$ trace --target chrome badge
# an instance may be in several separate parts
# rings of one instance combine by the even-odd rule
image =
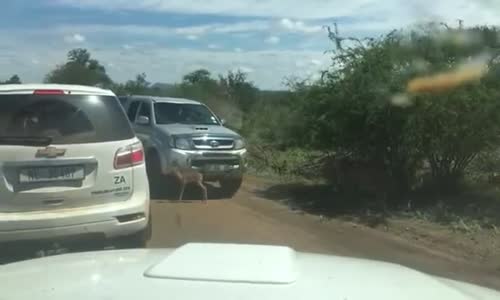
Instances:
[[[215,140],[211,140],[213,141],[210,141],[210,146],[213,148],[218,148],[219,146],[219,142]]]
[[[36,157],[54,158],[57,157],[62,156],[66,153],[66,149],[62,149],[53,147],[47,147],[43,149],[38,149],[36,153]]]

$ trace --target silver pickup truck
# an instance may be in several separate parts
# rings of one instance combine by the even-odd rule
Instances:
[[[128,96],[120,98],[138,138],[142,141],[146,152],[146,165],[151,185],[162,185],[162,175],[168,175],[176,168],[189,168],[197,170],[202,173],[205,181],[218,181],[224,196],[230,197],[239,189],[246,166],[246,154],[245,143],[241,136],[224,126],[224,121],[217,116],[205,105],[196,101],[179,98],[170,98],[150,96]]]

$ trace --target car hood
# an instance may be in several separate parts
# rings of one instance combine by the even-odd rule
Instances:
[[[168,135],[212,135],[234,137],[240,137],[237,133],[223,126],[215,125],[199,125],[177,124],[170,124],[166,125],[157,125],[159,129]]]
[[[0,267],[0,299],[48,299],[52,300],[81,299],[179,299],[219,299],[283,299],[374,300],[403,299],[408,300],[437,299],[469,300],[476,299],[487,300],[500,299],[500,293],[470,284],[430,276],[399,265],[359,259],[303,253],[296,252],[286,247],[224,244],[188,244],[177,249],[156,249],[114,250],[60,255],[9,264]]]

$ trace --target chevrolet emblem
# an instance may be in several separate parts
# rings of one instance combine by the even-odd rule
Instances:
[[[38,149],[36,153],[36,157],[54,158],[57,157],[65,155],[66,149],[60,149],[53,147],[47,147],[43,149]]]

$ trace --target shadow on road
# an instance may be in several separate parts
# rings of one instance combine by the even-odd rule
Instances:
[[[471,224],[475,225],[479,224],[482,228],[496,229],[500,224],[500,219],[497,212],[500,210],[499,191],[484,188],[468,187],[458,193],[451,195],[433,193],[423,190],[413,192],[400,199],[406,201],[398,201],[399,205],[390,205],[373,195],[365,194],[343,194],[336,192],[332,185],[324,184],[286,183],[282,184],[276,184],[265,189],[256,191],[259,195],[265,198],[282,202],[289,206],[293,210],[297,210],[330,218],[338,218],[348,220],[354,220],[370,227],[387,224],[387,218],[391,215],[406,215],[414,213],[425,214],[425,217],[443,225],[453,225],[463,219],[470,220]]]
[[[311,214],[323,216],[327,218],[356,219],[356,221],[371,227],[375,227],[382,224],[386,224],[386,216],[384,210],[377,203],[373,197],[362,195],[344,195],[335,191],[331,185],[321,184],[286,183],[271,186],[266,189],[257,191],[257,194],[261,197],[281,202],[289,206],[292,211],[303,211]]]
[[[0,251],[0,264],[4,264],[48,256],[70,253],[94,251],[104,250],[114,248],[99,239],[86,239],[78,241],[54,242],[18,242],[5,245],[2,245]]]
[[[185,189],[184,195],[182,200],[179,199],[180,191],[180,186],[175,182],[169,181],[171,180],[166,180],[164,185],[162,186],[160,190],[152,191],[151,196],[151,200],[160,202],[163,201],[172,201],[193,202],[197,202],[202,201],[202,191],[196,185],[192,184],[188,184]],[[218,200],[225,199],[221,189],[218,184],[212,183],[205,183],[207,190],[208,200]]]

